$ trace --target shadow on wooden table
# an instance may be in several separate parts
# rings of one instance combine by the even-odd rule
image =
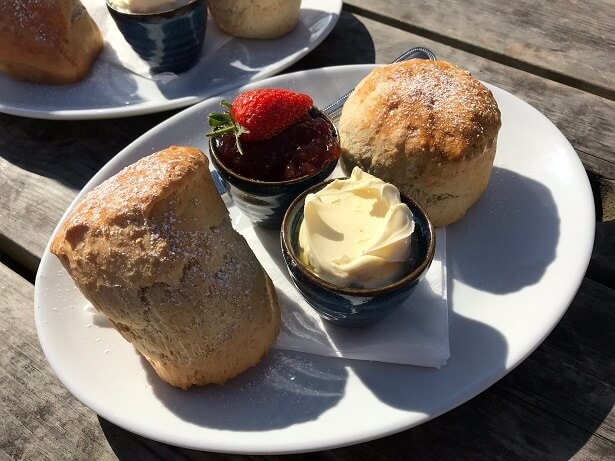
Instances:
[[[302,19],[290,34],[275,40],[234,39],[204,51],[206,60],[183,74],[181,80],[173,80],[169,82],[157,81],[158,90],[169,100],[180,99],[191,93],[195,89],[203,88],[203,82],[207,82],[218,94],[223,93],[234,87],[251,83],[257,73],[270,73],[274,62],[282,63],[288,61],[288,56],[296,56],[300,50],[305,51],[315,35],[318,36],[324,26],[331,23],[333,19],[332,14],[316,9],[302,8],[301,13]]]
[[[369,31],[355,16],[347,12],[342,11],[337,25],[323,42],[310,53],[297,63],[287,69],[285,73],[308,69],[332,66],[375,63],[376,55],[374,43]],[[404,50],[400,49],[400,53]]]
[[[61,121],[23,118],[0,113],[0,151],[5,160],[23,169],[58,181],[75,190],[80,190],[91,177],[114,156],[137,137],[177,112],[170,111],[151,115],[107,120]]]

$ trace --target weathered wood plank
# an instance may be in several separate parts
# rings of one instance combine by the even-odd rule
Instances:
[[[610,221],[615,219],[615,180],[600,177],[595,179],[596,187],[599,197],[601,201],[600,206],[601,214],[600,219],[604,221]]]
[[[50,368],[40,348],[34,324],[32,299],[34,287],[5,266],[0,264],[0,317],[0,452],[14,459],[31,460],[63,460],[86,459],[107,460],[116,459],[103,434],[95,414],[76,401],[59,382]]]
[[[371,0],[351,0],[345,2],[345,8],[358,14],[362,14],[438,41],[532,73],[604,96],[615,99],[614,60],[615,50],[615,4],[610,0],[596,0],[589,2],[563,0],[543,2],[524,0],[509,2],[446,0],[433,1],[421,0],[410,2],[399,0],[379,3],[376,14]]]
[[[171,112],[140,117],[100,121],[55,121],[31,119],[0,114],[0,244],[3,251],[28,268],[35,272],[46,243],[57,222],[76,194],[91,177],[115,154],[141,134],[167,118]]]

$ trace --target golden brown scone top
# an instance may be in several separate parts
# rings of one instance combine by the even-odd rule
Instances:
[[[79,273],[86,274],[91,273],[99,284],[104,284],[106,279],[115,280],[120,277],[129,285],[133,284],[146,285],[161,282],[176,284],[189,255],[196,256],[206,248],[203,241],[202,224],[203,216],[209,228],[217,226],[227,217],[225,207],[184,194],[180,191],[193,181],[193,175],[209,174],[208,160],[199,149],[173,146],[133,163],[89,192],[72,212],[52,241],[51,251],[61,257],[64,264],[82,264]],[[204,187],[214,188],[208,196],[220,198],[212,182],[201,181]],[[178,222],[176,217],[182,215],[196,217]],[[165,199],[171,194],[175,195],[171,201]],[[106,238],[100,238],[104,232]]]
[[[376,153],[381,142],[385,151],[393,148],[401,153],[426,152],[452,159],[484,151],[477,143],[490,139],[499,131],[501,123],[498,106],[490,90],[468,72],[445,61],[412,60],[383,66],[375,69],[359,84],[351,97],[353,101],[350,107],[345,107],[340,127],[349,136],[351,144],[355,137],[352,132],[358,132],[357,137],[364,142],[369,137]]]
[[[339,123],[341,151],[340,166],[346,175],[356,166],[396,186],[403,194],[413,197],[426,209],[436,227],[446,226],[459,220],[485,190],[488,184],[497,148],[497,138],[501,123],[501,115],[497,103],[490,90],[468,72],[446,61],[413,60],[377,67],[360,81],[343,108]]]
[[[15,38],[15,44],[22,40],[31,41],[42,47],[57,48],[62,49],[72,23],[72,16],[83,12],[83,6],[78,3],[68,1],[2,0],[0,3],[0,16],[2,20],[0,24],[0,30],[8,30]]]

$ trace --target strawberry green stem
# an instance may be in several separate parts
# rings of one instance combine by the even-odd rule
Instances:
[[[240,140],[241,134],[249,132],[245,128],[234,121],[230,114],[231,103],[223,99],[220,104],[228,110],[223,113],[210,113],[208,116],[208,121],[212,129],[207,135],[208,137],[217,136],[226,133],[234,133],[236,141],[237,149],[242,156],[243,152]]]

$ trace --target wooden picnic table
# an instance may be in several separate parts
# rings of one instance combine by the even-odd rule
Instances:
[[[296,459],[423,459],[497,459],[592,460],[615,459],[615,148],[615,2],[608,0],[534,2],[525,0],[511,2],[442,0],[388,1],[354,0],[345,2],[338,23],[330,34],[316,49],[284,72],[339,65],[389,62],[410,46],[426,46],[440,58],[458,64],[479,77],[523,99],[547,116],[573,145],[587,172],[594,194],[596,214],[595,244],[587,273],[566,314],[544,343],[512,372],[473,399],[425,424],[377,440],[316,453],[296,455]],[[131,141],[178,111],[106,120],[59,121],[0,114],[0,460],[100,460],[243,459],[248,457],[182,449],[140,437],[100,417],[75,399],[62,385],[49,366],[41,350],[34,322],[33,301],[35,275],[47,242],[60,217],[85,183],[110,159]]]

